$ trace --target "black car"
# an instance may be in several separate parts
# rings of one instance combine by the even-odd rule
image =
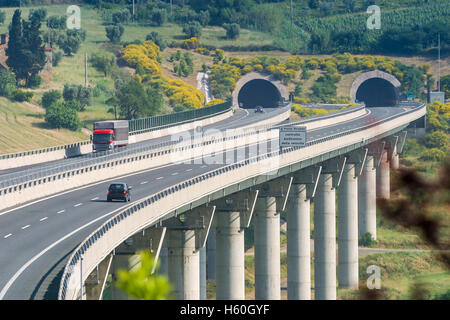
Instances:
[[[115,199],[127,201],[131,201],[131,196],[130,191],[132,188],[125,183],[116,182],[109,185],[107,196],[107,201],[109,202]]]
[[[259,112],[260,113],[264,113],[264,110],[262,106],[256,106],[255,111],[255,113]]]

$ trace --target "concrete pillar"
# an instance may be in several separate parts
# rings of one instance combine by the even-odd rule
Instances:
[[[199,249],[200,259],[200,300],[206,300],[207,293],[206,290],[206,263],[206,249],[207,248],[203,247]]]
[[[112,290],[112,300],[127,300],[131,298],[124,292],[116,287],[115,283],[118,279],[118,270],[135,270],[140,267],[141,263],[140,255],[132,254],[121,253],[119,254],[115,254],[112,261],[111,266],[111,272],[113,281]]]
[[[167,230],[168,242],[168,274],[169,280],[174,287],[173,293],[176,300],[200,300],[200,255],[195,246],[195,234],[194,230]]]
[[[377,198],[388,199],[390,198],[390,163],[388,159],[387,149],[383,149],[381,157],[381,161],[376,173],[376,194]]]
[[[240,212],[221,212],[216,215],[216,243],[218,254],[216,258],[216,298],[219,300],[245,300],[245,283],[244,242],[244,231],[241,227],[240,220]]]
[[[215,225],[214,221],[212,226],[211,226],[207,240],[207,279],[211,280],[215,280],[216,278],[216,232]]]
[[[399,169],[399,154],[395,153],[396,154],[393,154],[390,162],[390,166],[391,168],[396,170]]]
[[[287,216],[287,252],[288,300],[311,300],[311,285],[310,250],[310,201],[307,197],[306,184],[292,184],[291,189],[289,210]]]
[[[164,238],[160,253],[159,258],[159,266],[158,273],[161,274],[167,275],[168,273],[168,257],[167,240],[165,239]]]
[[[332,186],[332,174],[321,174],[318,184],[314,201],[314,255],[315,277],[315,300],[336,300],[336,222],[335,199],[335,191]]]
[[[346,164],[342,176],[340,184],[338,188],[338,279],[340,288],[345,288],[358,289],[358,180],[355,176],[355,164]]]
[[[280,283],[280,218],[276,211],[276,197],[270,196],[257,198],[254,216],[255,240],[255,300],[278,300],[281,298]]]
[[[367,156],[363,169],[358,181],[358,237],[361,238],[366,232],[370,232],[375,240],[376,238],[376,170],[374,167],[374,160],[373,156]]]

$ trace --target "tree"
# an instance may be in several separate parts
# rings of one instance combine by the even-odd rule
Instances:
[[[61,30],[66,28],[66,19],[68,19],[64,16],[49,16],[47,20],[47,27],[51,29],[59,29]]]
[[[115,43],[119,43],[124,32],[124,27],[120,24],[116,25],[108,26],[105,27],[106,33],[106,35],[110,41],[110,42]]]
[[[90,61],[94,68],[104,73],[105,77],[111,73],[116,63],[115,58],[113,55],[105,54],[106,55],[97,54],[93,54],[90,59]]]
[[[73,131],[78,131],[81,127],[81,122],[75,109],[65,106],[61,103],[57,103],[46,109],[45,120],[52,128],[66,128]]]
[[[448,148],[449,139],[447,135],[442,131],[435,131],[425,136],[425,143],[426,147],[431,148],[436,148],[441,150],[445,152]]]
[[[240,28],[239,24],[235,23],[230,23],[232,24],[224,24],[223,27],[226,31],[226,35],[227,39],[236,39],[239,37],[240,33]]]
[[[120,86],[116,93],[116,96],[118,100],[119,112],[121,118],[129,120],[134,119],[145,116],[149,114],[152,107],[149,102],[147,94],[143,85],[135,79],[133,79]]]
[[[57,90],[51,90],[46,92],[45,92],[42,97],[41,104],[43,107],[47,109],[48,108],[57,102],[62,98],[61,92]]]
[[[204,27],[208,25],[210,21],[210,15],[209,11],[205,10],[201,10],[203,11],[200,11],[199,16],[198,16],[200,24]]]
[[[9,28],[9,33],[10,37],[6,54],[8,58],[6,62],[7,64],[15,74],[17,81],[24,79],[26,83],[30,77],[38,74],[43,68],[46,62],[45,50],[40,35],[40,29],[41,23],[38,17],[34,15],[30,21],[22,21],[21,16],[21,10],[15,10],[11,24]]]
[[[344,0],[344,5],[349,12],[354,12],[355,10],[356,4],[356,0]]]
[[[164,9],[159,9],[157,8],[153,10],[152,15],[152,19],[154,23],[158,26],[160,26],[164,25],[167,21],[167,16],[168,18],[167,11]]]
[[[302,82],[298,82],[295,87],[295,91],[294,92],[295,96],[301,96],[303,91],[303,87]]]
[[[124,9],[126,10],[117,11],[112,14],[112,20],[114,24],[117,24],[128,23],[131,17],[129,10]]]
[[[195,37],[196,38],[200,38],[202,32],[202,28],[201,24],[197,21],[193,21],[188,23],[183,26],[183,33],[185,33],[187,37],[187,38],[191,38]]]
[[[63,97],[65,101],[72,101],[74,100],[79,102],[80,104],[80,111],[83,111],[85,107],[86,106],[91,104],[91,98],[92,94],[90,88],[86,88],[80,85],[75,85],[65,84],[64,86],[63,93]]]
[[[40,8],[36,9],[31,9],[29,13],[29,18],[30,20],[34,18],[40,19],[38,20],[41,22],[43,22],[45,19],[47,15],[47,10],[44,8]]]
[[[0,96],[11,98],[13,94],[16,89],[16,79],[14,75],[11,71],[3,69],[1,70],[0,71]]]
[[[77,53],[80,47],[82,40],[82,36],[76,33],[70,32],[73,30],[67,30],[66,34],[64,35],[60,35],[60,36],[57,41],[58,46],[62,49],[67,56],[71,56],[76,53]]]
[[[0,10],[0,24],[3,24],[5,20],[6,16],[6,15],[5,11]]]
[[[141,251],[140,253],[141,259],[141,264],[140,268],[131,271],[125,270],[119,270],[118,279],[115,285],[134,299],[141,300],[166,300],[170,298],[170,294],[172,287],[166,276],[160,275],[153,275],[152,272],[156,262],[149,252]]]
[[[446,76],[441,77],[441,91],[445,92],[445,95],[447,98],[450,97],[450,74],[444,75]]]
[[[167,46],[167,42],[158,32],[154,31],[153,31],[145,37],[148,42],[149,40],[154,42],[155,44],[159,46],[161,51],[165,51],[164,50]]]

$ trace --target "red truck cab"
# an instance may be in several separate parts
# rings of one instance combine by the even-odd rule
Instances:
[[[125,146],[128,145],[128,121],[124,120],[117,120],[115,121],[106,121],[98,122],[94,123],[93,144],[93,151],[104,151],[113,150],[117,147]]]

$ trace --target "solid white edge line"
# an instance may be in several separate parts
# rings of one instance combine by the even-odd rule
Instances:
[[[82,226],[63,237],[58,240],[46,248],[36,255],[21,267],[7,283],[0,292],[0,300],[2,300],[9,289],[12,285],[17,279],[32,263],[38,259],[47,252],[60,243],[73,235],[78,232],[92,224],[122,209],[135,203],[140,200],[138,200],[131,203],[123,206],[95,219],[88,223]]]

